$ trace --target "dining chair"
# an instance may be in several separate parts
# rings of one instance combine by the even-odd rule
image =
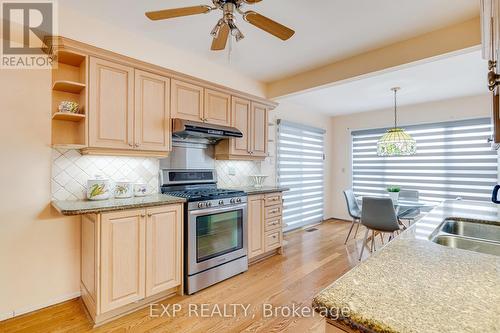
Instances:
[[[399,196],[399,200],[403,201],[414,202],[418,202],[419,200],[419,191],[417,190],[406,190],[402,189],[400,192]],[[398,218],[401,219],[408,221],[409,225],[417,219],[421,214],[421,212],[419,208],[415,208],[408,210],[399,215],[398,213]]]
[[[389,242],[394,236],[394,232],[402,230],[401,229],[396,213],[393,202],[391,198],[363,197],[362,204],[361,224],[367,228],[365,234],[359,259],[360,261],[363,254],[364,248],[367,244],[368,235],[370,230],[372,231],[371,240],[370,252],[375,251],[375,236],[376,232],[381,234],[386,233],[390,233]]]
[[[346,200],[347,208],[348,212],[352,219],[352,223],[344,243],[346,245],[350,235],[355,224],[357,224],[356,229],[354,236],[355,239],[356,237],[360,223],[361,215],[361,210],[357,202],[356,198],[352,189],[348,189],[343,191]]]

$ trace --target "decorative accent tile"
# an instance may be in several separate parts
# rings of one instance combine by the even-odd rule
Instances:
[[[81,155],[78,150],[60,150],[52,149],[52,171],[51,188],[52,198],[58,200],[80,200],[86,198],[86,188],[87,180],[95,177],[95,175],[101,175],[109,179],[114,182],[124,179],[134,182],[142,182],[148,184],[148,190],[153,193],[159,192],[159,183],[158,179],[159,169],[159,160],[155,158],[125,157]]]

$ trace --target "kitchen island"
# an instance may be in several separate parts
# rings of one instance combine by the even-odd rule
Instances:
[[[500,332],[500,257],[493,255],[452,248],[436,244],[429,239],[444,220],[451,217],[456,217],[488,221],[499,221],[499,211],[496,205],[489,203],[457,200],[444,202],[394,240],[322,291],[313,299],[313,306],[319,311],[328,309],[326,332]],[[345,316],[336,317],[342,310]]]

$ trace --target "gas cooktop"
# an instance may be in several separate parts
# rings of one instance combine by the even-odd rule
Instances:
[[[176,191],[169,191],[168,189],[162,188],[162,193],[174,196],[185,198],[189,201],[195,201],[210,200],[226,198],[242,196],[246,195],[245,191],[226,189],[211,188],[203,189],[195,189]]]

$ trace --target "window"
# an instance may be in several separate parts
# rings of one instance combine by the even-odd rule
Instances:
[[[438,202],[459,197],[465,200],[475,200],[486,201],[490,200],[492,187],[497,183],[497,152],[492,150],[488,142],[492,129],[490,118],[477,119],[410,126],[404,128],[417,140],[417,152],[416,156],[398,157],[377,157],[376,152],[376,144],[378,139],[387,129],[352,131],[352,173],[353,189],[356,195],[364,196],[371,195],[377,196],[386,193],[386,187],[392,185],[407,189],[419,190],[421,201]]]
[[[285,231],[295,229],[310,224],[322,222],[324,213],[324,205],[323,201],[324,195],[324,130],[278,119],[277,144],[277,179],[280,186],[289,187],[290,191],[284,192],[284,199],[283,222],[286,226]]]

